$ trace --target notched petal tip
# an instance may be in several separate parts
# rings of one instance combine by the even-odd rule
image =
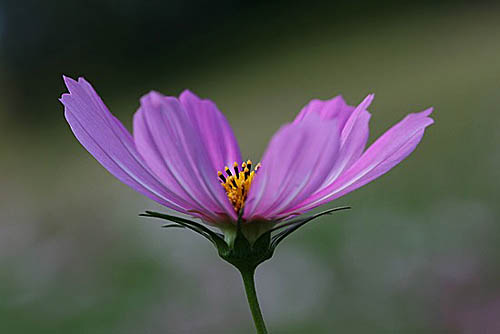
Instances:
[[[63,80],[66,85],[66,86],[71,83],[76,81],[72,78],[63,74],[62,76]]]
[[[370,106],[374,99],[375,95],[374,93],[369,93],[358,106],[357,108],[363,109],[367,109]]]
[[[151,91],[143,95],[140,99],[140,104],[143,105],[148,105],[154,107],[158,107],[161,103],[161,102],[167,97],[162,94],[154,90],[151,90]]]
[[[182,99],[184,97],[193,97],[201,100],[201,98],[190,90],[191,89],[184,89],[179,96],[179,99]]]
[[[428,117],[433,113],[434,109],[434,107],[431,107],[419,113],[420,114],[426,117]]]
[[[79,86],[79,82],[72,78],[67,76],[63,76],[63,80],[67,88],[70,93],[74,93],[71,91],[73,90]]]
[[[220,112],[215,102],[211,100],[206,98],[202,98],[190,90],[186,88],[179,96],[179,100],[187,109],[195,107],[197,111],[206,110],[206,108],[216,109],[220,114]]]
[[[417,122],[418,123],[420,128],[424,129],[434,123],[434,118],[430,117],[434,110],[434,109],[435,108],[431,107],[429,108],[419,112],[413,113],[408,114],[401,122],[405,122],[405,121],[409,123],[413,122]]]
[[[68,92],[63,93],[60,97],[59,100],[62,104],[66,106],[66,102],[69,102],[67,101],[71,96],[72,92],[74,89],[75,85],[78,85],[78,83],[72,78],[63,74],[62,77],[64,83],[68,91]]]
[[[63,76],[63,80],[68,90],[69,94],[69,95],[81,93],[88,94],[93,94],[97,95],[97,94],[91,85],[85,78],[81,76],[76,80],[68,76],[64,75]]]
[[[69,93],[63,93],[58,100],[64,105],[65,105],[65,99],[66,101],[69,97],[70,99],[71,94]]]

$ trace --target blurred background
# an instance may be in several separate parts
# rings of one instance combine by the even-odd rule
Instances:
[[[426,1],[332,1],[327,3],[311,1],[243,2],[105,0],[97,1],[1,1],[0,11],[0,333],[254,333],[238,272],[219,259],[210,243],[184,230],[162,230],[161,222],[138,217],[145,209],[165,210],[117,181],[80,146],[65,121],[58,98],[65,90],[61,75],[84,76],[92,83],[112,112],[129,128],[140,96],[153,89],[168,95],[178,95],[185,87],[216,102],[235,129],[244,157],[258,160],[275,130],[292,119],[311,98],[329,98],[341,93],[349,104],[357,104],[371,91],[377,95],[371,107],[371,141],[409,113],[435,106],[434,123],[415,152],[388,175],[320,209],[349,204],[354,209],[320,220],[300,230],[279,247],[274,257],[259,268],[256,280],[264,313],[272,333],[500,333],[500,149],[500,111],[497,103],[500,90],[500,8],[488,2]]]

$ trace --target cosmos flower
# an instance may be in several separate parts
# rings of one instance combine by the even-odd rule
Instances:
[[[389,171],[413,151],[422,138],[426,127],[434,122],[429,116],[432,109],[408,115],[365,149],[368,139],[370,114],[367,110],[374,96],[369,94],[357,107],[350,106],[339,96],[327,101],[313,100],[304,107],[292,123],[282,126],[272,138],[260,162],[255,165],[249,160],[243,160],[235,137],[226,119],[213,102],[201,99],[189,91],[184,91],[179,98],[164,96],[154,91],[142,97],[133,122],[133,135],[112,115],[89,83],[81,77],[78,81],[64,77],[69,93],[63,94],[60,100],[64,105],[66,118],[73,132],[82,145],[112,174],[125,184],[172,210],[201,219],[205,223],[219,228],[223,235],[197,222],[180,217],[148,211],[143,216],[165,219],[174,223],[163,226],[187,228],[203,236],[213,243],[221,257],[240,271],[257,333],[266,334],[267,330],[255,290],[254,273],[259,264],[271,258],[278,244],[291,233],[315,218],[342,208],[332,209],[307,218],[290,219],[355,190]]]
[[[302,109],[293,122],[282,126],[272,138],[259,164],[243,159],[234,134],[227,120],[212,101],[201,99],[186,89],[179,98],[165,96],[152,91],[141,98],[140,106],[133,119],[133,135],[113,116],[89,83],[81,77],[78,81],[63,77],[69,93],[63,94],[60,100],[65,108],[65,116],[73,132],[82,145],[113,175],[136,191],[173,210],[198,218],[207,224],[222,226],[236,222],[240,214],[243,224],[250,224],[254,221],[280,222],[301,214],[346,194],[385,174],[409,155],[421,140],[426,127],[434,122],[429,116],[433,108],[409,115],[391,128],[367,148],[370,114],[367,110],[374,97],[370,94],[356,107],[347,105],[341,96],[325,101],[313,100]]]

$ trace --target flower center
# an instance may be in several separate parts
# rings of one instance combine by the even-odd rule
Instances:
[[[225,166],[225,173],[218,171],[218,176],[221,181],[221,184],[224,188],[228,197],[237,213],[244,207],[245,201],[249,192],[252,181],[256,173],[260,167],[260,162],[256,165],[254,170],[252,172],[252,162],[249,160],[241,164],[241,171],[237,162],[234,162],[233,167],[234,174],[229,167]]]

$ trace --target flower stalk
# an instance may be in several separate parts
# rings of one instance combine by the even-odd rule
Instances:
[[[155,218],[170,222],[162,227],[166,228],[181,228],[193,231],[210,241],[216,248],[220,257],[238,269],[242,278],[249,306],[255,326],[257,334],[268,334],[258,300],[254,279],[255,271],[258,265],[268,260],[272,257],[277,246],[287,237],[295,231],[310,222],[322,216],[332,214],[333,212],[350,209],[350,207],[339,207],[324,211],[309,217],[300,218],[279,224],[268,224],[274,227],[258,234],[252,229],[259,224],[245,223],[243,225],[241,217],[243,213],[240,213],[237,224],[230,234],[232,235],[230,239],[225,241],[225,235],[213,231],[202,224],[183,218],[162,213],[147,211],[139,216]],[[228,229],[224,234],[229,234]]]
[[[244,269],[239,269],[243,281],[248,303],[250,308],[257,334],[268,334],[265,323],[260,307],[255,287],[255,282],[254,277],[255,273],[255,269],[248,268]]]

